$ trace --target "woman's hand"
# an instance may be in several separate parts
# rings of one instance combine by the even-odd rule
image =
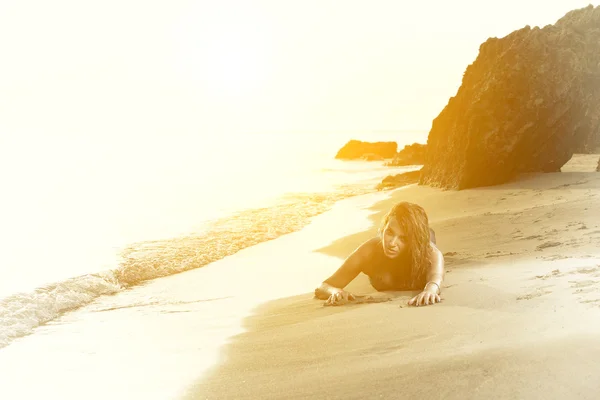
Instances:
[[[417,306],[425,305],[434,304],[442,301],[436,290],[427,288],[418,295],[412,298],[407,304]]]
[[[341,289],[331,294],[329,298],[326,300],[325,305],[330,306],[335,306],[342,305],[355,300],[355,296],[354,295]]]

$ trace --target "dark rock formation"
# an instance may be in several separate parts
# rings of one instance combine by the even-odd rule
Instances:
[[[377,185],[377,190],[384,190],[404,186],[415,183],[418,183],[421,174],[421,170],[417,170],[400,174],[390,175],[383,179],[382,182]]]
[[[354,140],[350,140],[344,147],[340,149],[335,157],[337,159],[344,159],[348,160],[353,159],[358,159],[365,155],[370,153],[378,155],[384,158],[393,158],[397,151],[397,142],[365,142]]]
[[[573,153],[596,147],[600,137],[600,7],[589,7],[568,13],[554,25],[532,29],[528,26],[501,39],[491,38],[481,46],[477,59],[465,71],[461,87],[434,121],[428,139],[426,161],[422,171],[420,183],[435,186],[459,189],[500,184],[523,172],[557,172],[571,157]]]
[[[417,143],[411,145],[407,145],[398,153],[397,153],[393,160],[385,164],[388,166],[395,166],[418,165],[422,165],[425,163],[426,155],[426,145]]]
[[[599,158],[596,170],[598,172],[600,172],[600,160]]]

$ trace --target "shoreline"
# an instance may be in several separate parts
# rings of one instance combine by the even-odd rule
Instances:
[[[205,230],[172,238],[137,242],[124,246],[114,256],[115,268],[71,277],[26,291],[21,291],[0,298],[0,349],[10,345],[14,340],[35,333],[35,329],[64,315],[92,303],[102,296],[113,295],[157,279],[204,267],[244,249],[303,229],[316,217],[332,209],[335,203],[349,198],[377,193],[376,184],[382,177],[358,181],[351,185],[337,185],[333,192],[298,193],[283,195],[267,207],[243,210],[229,216],[203,223]],[[387,172],[404,171],[406,167],[379,167]],[[373,166],[378,164],[370,163],[369,174],[375,174]]]
[[[381,199],[388,197],[389,193],[373,192],[339,201],[328,211],[317,216],[303,229],[247,248],[203,267],[147,282],[111,296],[104,296],[87,305],[36,329],[36,334],[19,338],[0,351],[0,375],[7,380],[0,390],[0,397],[14,398],[14,393],[23,393],[24,398],[55,397],[69,399],[81,398],[83,392],[87,398],[136,398],[159,399],[179,397],[183,389],[206,371],[221,361],[221,349],[237,334],[243,332],[242,321],[251,314],[253,308],[265,302],[314,289],[324,270],[337,268],[339,259],[316,253],[315,249],[334,239],[370,227],[368,206]],[[107,384],[90,394],[89,387],[96,387],[96,380],[101,376]],[[273,285],[266,275],[283,284]],[[46,366],[49,359],[53,361],[51,371]],[[39,384],[27,385],[33,379]],[[18,361],[28,359],[27,364]]]

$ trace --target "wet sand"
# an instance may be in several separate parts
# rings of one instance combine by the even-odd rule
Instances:
[[[512,399],[517,398],[596,398],[600,390],[598,359],[600,350],[600,174],[594,172],[598,155],[577,155],[558,173],[525,175],[510,184],[455,192],[413,185],[393,192],[391,198],[374,204],[371,228],[341,238],[316,252],[344,259],[361,241],[375,234],[377,224],[384,212],[396,201],[412,201],[421,204],[428,213],[446,262],[446,273],[441,304],[416,308],[405,305],[414,292],[376,293],[362,275],[349,286],[350,292],[390,298],[383,303],[325,307],[309,293],[268,302],[258,307],[243,322],[244,332],[232,338],[222,350],[220,363],[187,389],[186,399],[379,398]],[[321,281],[331,271],[324,271]]]

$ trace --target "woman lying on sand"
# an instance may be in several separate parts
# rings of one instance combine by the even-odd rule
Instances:
[[[422,292],[410,300],[408,304],[417,306],[433,304],[442,301],[439,296],[444,275],[444,261],[442,253],[436,246],[435,233],[429,226],[427,215],[423,208],[413,203],[402,202],[393,206],[382,221],[378,236],[367,241],[360,246],[349,256],[338,270],[315,290],[315,297],[326,301],[326,305],[339,305],[356,300],[355,296],[343,290],[361,271],[368,275],[372,286],[379,291],[422,290]]]

